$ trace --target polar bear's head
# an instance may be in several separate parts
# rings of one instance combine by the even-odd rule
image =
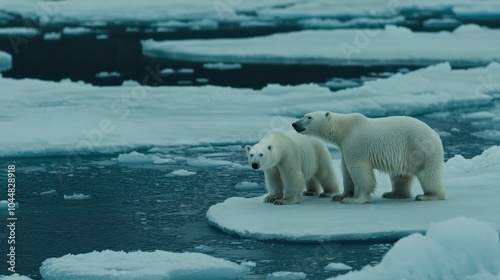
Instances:
[[[245,148],[247,155],[249,163],[254,170],[265,169],[272,168],[275,164],[273,158],[274,158],[273,153],[273,145],[264,143],[258,143],[253,146],[247,145]]]
[[[300,134],[320,136],[326,131],[324,126],[327,126],[332,114],[331,112],[325,111],[316,111],[307,114],[302,118],[292,124],[293,128]]]

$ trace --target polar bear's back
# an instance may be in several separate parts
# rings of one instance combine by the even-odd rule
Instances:
[[[361,121],[357,121],[355,125],[345,139],[346,148],[352,150],[351,154],[362,156],[368,156],[371,163],[375,168],[392,173],[414,173],[425,163],[435,164],[438,165],[442,163],[443,157],[443,150],[441,140],[436,132],[423,122],[414,118],[402,116],[394,116],[396,117],[374,118],[365,118]]]

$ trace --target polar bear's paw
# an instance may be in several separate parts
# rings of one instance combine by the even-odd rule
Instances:
[[[410,198],[411,196],[411,194],[407,194],[399,192],[385,192],[382,196],[383,198],[394,199],[401,199]]]
[[[318,193],[311,191],[304,191],[303,194],[303,196],[317,196],[318,194]]]
[[[334,194],[335,193],[328,192],[324,192],[320,194],[319,197],[326,198],[324,197],[328,198],[333,196]]]
[[[298,201],[297,200],[289,199],[278,199],[273,203],[276,205],[289,205],[298,203]]]
[[[437,194],[429,194],[417,195],[415,199],[415,200],[419,201],[434,200],[444,200],[445,198],[445,194],[443,193],[439,193]]]
[[[332,201],[342,201],[346,198],[348,197],[342,194],[338,194],[331,197]]]
[[[267,203],[273,203],[277,200],[281,198],[275,195],[269,195],[265,198],[264,202]]]
[[[347,204],[359,204],[368,203],[369,201],[370,200],[365,197],[347,197],[342,200],[342,203]]]

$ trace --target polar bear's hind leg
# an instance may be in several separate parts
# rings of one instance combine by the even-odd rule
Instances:
[[[411,184],[413,179],[413,175],[396,175],[392,174],[391,176],[392,190],[391,192],[387,192],[382,195],[382,197],[392,199],[399,199],[410,198],[411,196]]]

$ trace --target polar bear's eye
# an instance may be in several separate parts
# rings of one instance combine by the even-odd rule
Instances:
[[[311,116],[307,116],[307,120],[308,118],[309,120],[313,118]]]
[[[258,155],[261,157],[264,155],[261,153]]]
[[[253,157],[254,155],[255,154],[250,154],[250,157]]]

